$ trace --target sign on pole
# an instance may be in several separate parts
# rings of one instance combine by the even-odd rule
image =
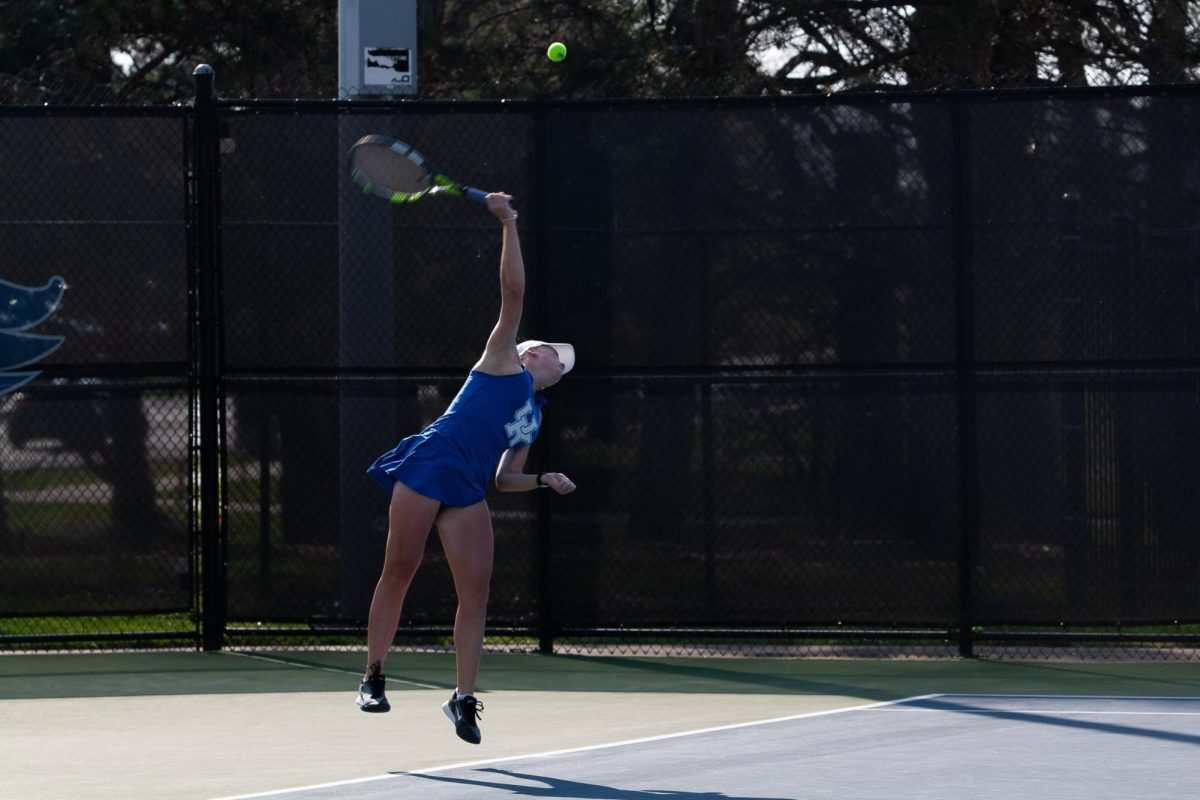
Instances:
[[[417,0],[339,0],[339,93],[341,97],[417,94]]]

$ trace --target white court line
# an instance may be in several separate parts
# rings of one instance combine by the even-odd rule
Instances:
[[[543,758],[647,743],[788,721],[826,716],[854,711],[867,710],[898,704],[934,698],[942,695],[931,694],[900,699],[774,718],[621,741],[604,744],[480,760],[342,781],[248,794],[215,798],[211,800],[245,800],[282,795],[294,792],[353,785],[392,779],[406,775],[419,775],[534,758]]]
[[[1045,699],[1068,700],[1080,699],[1091,700],[1120,700],[1200,702],[1200,696],[1163,696],[1141,695],[1102,695],[1080,694],[1016,694],[994,693],[938,693],[915,698],[909,698],[901,702],[910,702],[932,698],[953,698],[957,697],[972,698],[986,698],[1007,699],[1011,698],[1028,699]]]
[[[258,660],[299,669],[307,669],[330,672],[341,675],[353,675],[361,678],[361,673],[355,670],[306,664],[259,654],[255,654],[236,651],[226,651],[224,655],[234,656]],[[445,689],[445,686],[438,686],[398,677],[388,676],[388,682],[403,684],[426,689]]]
[[[953,713],[973,715],[1028,715],[1035,716],[1058,715],[1071,716],[1086,715],[1109,716],[1200,716],[1200,712],[1138,711],[1114,711],[1059,709],[1050,708],[1038,709],[989,709],[943,708],[907,708],[893,710],[898,711],[918,711],[938,713]]]
[[[1024,715],[1098,715],[1121,716],[1200,716],[1200,711],[1133,711],[1044,708],[1015,709],[997,708],[990,709],[968,708],[902,708],[901,705],[922,700],[963,698],[972,699],[1012,699],[1019,700],[1042,699],[1061,701],[1066,700],[1102,700],[1200,703],[1200,697],[1176,696],[1123,696],[1101,695],[1061,695],[970,693],[942,693],[907,699],[885,706],[877,706],[868,710],[948,712],[989,716],[990,715],[1019,714]]]

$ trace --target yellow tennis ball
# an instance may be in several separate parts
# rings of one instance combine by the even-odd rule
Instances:
[[[561,42],[554,42],[547,48],[547,56],[551,61],[559,62],[565,59],[567,52],[566,46]]]

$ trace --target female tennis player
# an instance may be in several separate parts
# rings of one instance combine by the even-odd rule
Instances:
[[[543,390],[557,383],[575,365],[572,345],[532,340],[516,343],[525,290],[525,271],[511,195],[495,192],[486,196],[487,209],[501,221],[500,313],[481,356],[445,413],[423,430],[402,440],[394,449],[380,456],[366,472],[391,493],[384,565],[369,608],[367,666],[356,701],[364,712],[387,712],[390,707],[385,695],[384,664],[399,622],[404,598],[423,556],[429,530],[437,528],[452,574],[458,602],[454,628],[457,674],[457,689],[443,707],[461,739],[475,745],[481,742],[477,716],[482,709],[473,694],[482,651],[489,586],[493,563],[493,531],[485,494],[489,477],[502,492],[528,491],[546,487],[562,495],[576,490],[575,484],[562,472],[524,473],[527,456],[540,428]]]

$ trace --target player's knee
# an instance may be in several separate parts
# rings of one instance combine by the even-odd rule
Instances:
[[[385,562],[382,573],[381,580],[395,588],[406,589],[413,579],[420,564],[420,560],[394,559]]]
[[[486,608],[490,587],[489,576],[485,575],[460,581],[458,585],[459,603],[463,608],[472,609]]]

